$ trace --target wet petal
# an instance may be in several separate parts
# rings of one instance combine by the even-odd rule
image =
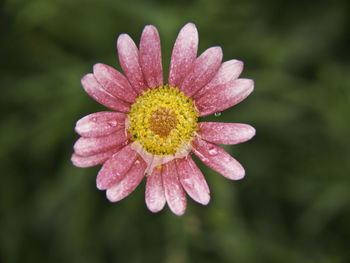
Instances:
[[[124,129],[121,129],[109,135],[100,137],[94,137],[88,138],[82,137],[78,139],[74,145],[74,149],[75,153],[81,156],[89,156],[104,152],[115,147],[124,143],[130,137],[126,133]]]
[[[124,113],[103,111],[105,112],[99,112],[88,115],[78,120],[75,127],[75,131],[80,135],[86,137],[92,137],[105,136],[112,133],[125,128],[125,120],[126,116]]]
[[[199,122],[199,130],[198,134],[199,134],[201,138],[207,141],[218,144],[236,144],[244,142],[251,139],[255,134],[255,129],[251,126],[247,124],[233,123],[228,123],[206,122]]]
[[[154,168],[152,173],[147,177],[146,189],[145,194],[145,198],[146,204],[149,210],[153,212],[158,212],[163,209],[164,206],[166,202],[163,184],[161,172],[161,170]]]
[[[139,52],[134,42],[129,35],[125,34],[121,34],[118,38],[117,45],[119,60],[121,66],[130,83],[138,94],[141,94],[143,90],[147,89],[146,83],[145,83],[139,60]]]
[[[192,98],[197,99],[213,88],[220,85],[223,85],[228,82],[238,78],[241,73],[243,69],[243,62],[238,60],[232,59],[221,64],[221,65],[218,71],[211,81],[204,87],[197,92]]]
[[[195,155],[204,163],[209,167],[222,175],[227,178],[233,180],[238,180],[243,178],[245,174],[244,169],[241,164],[237,161],[224,150],[220,147],[214,144],[209,143],[204,141],[197,137],[192,141],[192,150]]]
[[[162,170],[163,184],[165,192],[165,196],[169,207],[172,212],[178,216],[183,215],[186,209],[186,198],[184,190],[179,180],[176,168],[175,161],[171,161],[165,164],[164,163]]]
[[[177,37],[172,53],[170,65],[169,75],[168,82],[169,86],[176,87],[180,87],[184,79],[196,58],[197,51],[198,47],[198,34],[196,26],[192,23],[187,23],[180,31]]]
[[[145,175],[146,163],[141,159],[137,159],[134,163],[134,164],[121,180],[106,191],[106,195],[109,201],[113,202],[117,202],[121,200],[126,197],[133,192],[140,183]]]
[[[204,94],[200,99],[196,101],[196,106],[199,112],[200,112],[200,116],[204,116],[212,114],[216,112],[222,111],[233,106],[237,104],[243,100],[252,92],[254,88],[254,84],[253,80],[247,79],[238,79],[229,82],[223,85],[217,86],[213,88],[209,91]]]
[[[119,151],[124,146],[118,146],[120,147],[116,147],[111,150],[94,155],[86,157],[81,156],[74,153],[71,158],[72,163],[76,166],[79,167],[85,168],[86,167],[90,167],[104,163],[107,160],[114,154]]]
[[[113,68],[107,65],[100,63],[96,63],[93,68],[94,75],[96,79],[106,91],[115,97],[127,102],[132,103],[134,102],[137,95],[134,90],[131,86],[126,78],[119,72]]]
[[[86,75],[82,78],[81,83],[85,91],[95,100],[101,104],[109,108],[114,110],[123,112],[128,113],[130,109],[130,105],[127,103],[115,97],[102,88],[102,86],[98,83],[93,74],[92,75],[91,73]]]
[[[214,76],[217,72],[221,64],[222,56],[222,49],[219,47],[213,47],[208,49],[197,58],[188,74],[186,76],[180,88],[186,95],[190,97],[207,84]]]
[[[125,174],[128,172],[138,156],[138,154],[128,145],[123,148],[104,163],[97,176],[96,181],[97,188],[101,190],[107,189],[111,187],[115,184],[119,182],[123,179]]]
[[[149,25],[144,28],[141,36],[140,45],[140,62],[143,74],[147,84],[149,88],[155,88],[159,86],[163,85],[163,77],[162,68],[160,38],[157,29],[153,25]]]
[[[204,205],[208,204],[210,200],[210,193],[209,188],[205,179],[202,173],[190,156],[189,154],[187,157],[182,159],[178,159],[177,164],[177,169],[179,176],[180,181],[183,187],[187,193],[193,200]]]

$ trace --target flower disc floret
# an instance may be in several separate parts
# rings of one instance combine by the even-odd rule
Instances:
[[[128,130],[131,135],[131,140],[137,142],[149,153],[155,155],[176,155],[176,153],[188,148],[198,129],[198,114],[194,106],[193,100],[187,96],[176,87],[171,87],[166,85],[145,91],[139,96],[131,107],[130,113],[128,115]]]

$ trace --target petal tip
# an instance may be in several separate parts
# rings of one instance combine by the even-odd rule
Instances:
[[[191,33],[196,33],[197,35],[198,31],[197,33],[197,28],[195,24],[193,22],[189,22],[183,26],[182,30],[186,30],[184,29],[189,30],[194,32]]]
[[[157,213],[161,211],[162,211],[162,210],[164,206],[164,205],[161,207],[157,206],[153,206],[155,207],[148,205],[146,202],[147,209],[153,213]]]
[[[90,83],[93,77],[94,78],[93,74],[91,73],[89,73],[85,75],[81,78],[81,83],[83,87],[87,85],[89,81]]]
[[[141,39],[146,35],[151,34],[153,34],[151,33],[159,35],[158,32],[157,28],[153,25],[149,24],[150,25],[146,25],[143,30],[141,35]]]
[[[121,41],[127,38],[129,38],[129,35],[125,33],[120,34],[117,38],[117,42]]]
[[[185,208],[185,210],[177,211],[170,210],[177,216],[181,216],[184,215],[184,214],[186,210]]]
[[[254,83],[255,85],[254,80],[250,79],[245,79],[247,82],[248,89],[250,92],[248,93],[251,93],[254,89]]]
[[[243,70],[244,66],[244,62],[240,60],[236,59],[233,59],[232,62],[234,64],[236,64],[236,67],[240,70],[237,70],[241,73]]]
[[[253,126],[249,125],[248,128],[249,126],[249,132],[248,130],[249,135],[249,139],[253,138],[256,134],[256,130]]]
[[[130,36],[128,34],[124,33],[122,34],[120,34],[117,38],[116,45],[118,50],[121,46],[122,45],[124,44],[122,43],[126,43],[124,42],[130,40]]]
[[[210,194],[208,193],[209,194],[204,196],[206,197],[204,197],[199,201],[201,201],[200,204],[204,205],[208,205],[210,201]]]
[[[102,186],[101,184],[97,179],[96,177],[96,188],[99,190],[105,190]]]
[[[106,197],[109,202],[116,202],[119,200],[116,200],[114,196],[112,196],[110,191],[106,190]],[[99,189],[102,190],[104,189]]]
[[[70,160],[71,160],[72,164],[77,167],[81,167],[77,164],[76,160],[77,156],[75,153],[73,153]]]
[[[79,153],[80,143],[81,145],[81,138],[83,137],[81,137],[74,143],[73,147],[74,153],[77,154]]]
[[[102,70],[106,67],[106,65],[102,63],[95,63],[93,66],[93,72],[95,75],[97,71],[98,72]]]
[[[77,134],[80,134],[81,130],[79,123],[79,121],[77,121],[75,125],[74,130]]]
[[[223,51],[221,47],[220,46],[216,46],[209,48],[209,49],[213,50],[211,51],[217,53],[217,56],[221,56],[222,58],[223,54]]]
[[[250,95],[254,90],[254,80],[250,79],[241,78],[236,80],[239,88],[241,89],[241,92],[243,96],[243,99],[242,98],[239,102],[243,100]]]
[[[157,30],[155,26],[151,24],[149,24],[145,26],[144,29],[145,30]]]
[[[242,167],[243,168],[236,172],[236,173],[233,179],[234,180],[240,180],[244,178],[245,176],[245,169]]]
[[[96,180],[96,188],[99,190],[106,190],[106,186],[105,188],[104,185],[101,179],[101,170],[103,169],[100,169],[97,175]]]

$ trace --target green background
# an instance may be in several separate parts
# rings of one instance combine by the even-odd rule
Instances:
[[[166,263],[189,262],[350,262],[349,242],[350,238],[350,60],[350,6],[348,1],[244,1],[184,0],[180,1],[102,0],[6,0],[0,3],[0,84],[1,90],[0,169],[0,261],[8,263],[17,262],[162,262]],[[166,77],[173,44],[180,28],[188,21],[196,23],[200,35],[199,54],[211,46],[220,45],[224,50],[224,60],[235,58],[246,62],[242,77],[255,79],[255,90],[245,101],[222,113],[220,117],[211,117],[206,120],[249,123],[256,128],[257,134],[250,142],[224,148],[242,163],[246,170],[246,177],[240,181],[230,181],[199,163],[210,187],[212,200],[208,206],[202,206],[189,199],[186,214],[181,217],[174,216],[167,207],[161,213],[153,214],[147,210],[144,200],[144,180],[132,195],[118,203],[110,203],[105,197],[105,193],[96,189],[95,178],[99,167],[83,169],[74,167],[70,161],[73,143],[78,137],[73,130],[76,121],[87,114],[106,109],[86,95],[80,84],[81,77],[92,70],[93,63],[102,62],[120,69],[115,48],[117,35],[126,32],[138,43],[143,27],[147,24],[154,24],[159,29],[162,45],[164,73]]]

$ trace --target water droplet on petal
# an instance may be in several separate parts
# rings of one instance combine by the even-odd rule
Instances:
[[[217,117],[221,116],[221,112],[216,112],[215,111],[214,116]]]
[[[94,122],[98,121],[97,120],[96,116],[95,118],[94,116],[91,120]]]
[[[208,153],[209,151],[209,155],[213,156],[217,154],[217,150],[214,148],[210,149],[209,149]]]
[[[107,122],[109,126],[110,125],[112,127],[116,127],[118,123],[116,120],[111,120]]]

